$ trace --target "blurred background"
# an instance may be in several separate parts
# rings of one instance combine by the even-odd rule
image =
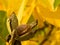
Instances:
[[[5,40],[7,35],[12,33],[11,32],[11,31],[9,27],[11,27],[6,25],[9,25],[9,21],[8,23],[7,21],[10,16],[12,12],[15,12],[18,20],[18,25],[25,24],[29,24],[33,21],[37,19],[38,21],[38,26],[35,28],[40,28],[44,27],[44,23],[46,20],[46,23],[49,23],[48,26],[49,24],[54,25],[54,29],[53,27],[52,31],[48,37],[46,36],[47,34],[48,35],[51,28],[47,27],[43,29],[38,30],[35,34],[33,38],[29,38],[31,39],[25,41],[21,41],[22,45],[41,45],[39,44],[44,45],[60,45],[60,0],[0,0],[0,45],[8,45]],[[44,37],[47,37],[47,39],[44,43],[43,40],[46,38]],[[46,33],[46,35],[44,34]]]

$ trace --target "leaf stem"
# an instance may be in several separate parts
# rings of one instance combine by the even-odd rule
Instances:
[[[48,34],[47,35],[39,45],[43,45],[49,38],[54,28],[54,26],[53,25],[49,25],[52,26],[49,28],[51,28]]]

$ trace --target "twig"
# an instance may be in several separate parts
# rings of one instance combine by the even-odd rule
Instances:
[[[43,45],[49,38],[53,30],[54,26],[52,25],[51,25],[51,29],[47,35],[44,39],[39,45]]]

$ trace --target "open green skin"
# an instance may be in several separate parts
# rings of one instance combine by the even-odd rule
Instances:
[[[10,17],[9,20],[11,30],[11,34],[9,35],[8,35],[7,39],[7,43],[8,41],[10,45],[14,45],[18,40],[18,42],[22,41],[27,40],[33,37],[36,31],[37,30],[32,30],[36,25],[37,27],[38,21],[37,20],[33,22],[30,24],[26,24],[18,25],[18,20],[15,13],[13,12]],[[19,45],[21,45],[20,42]]]
[[[47,37],[43,40],[41,44],[43,44],[47,38],[48,36],[49,38],[50,33],[51,33],[54,26],[46,22],[44,22],[44,25],[46,25],[42,28],[38,28],[40,29],[33,30],[34,27],[37,26],[38,22],[37,20],[29,24],[26,24],[18,25],[18,20],[15,13],[13,12],[9,19],[11,31],[11,34],[9,36],[8,34],[7,41],[10,45],[21,45],[21,41],[23,41],[28,40],[34,36],[37,31],[42,29],[42,31],[45,27],[49,27],[51,28],[48,34],[47,33]],[[50,26],[51,26],[52,27],[50,27]]]

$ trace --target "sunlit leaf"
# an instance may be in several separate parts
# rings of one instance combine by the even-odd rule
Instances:
[[[0,45],[5,45],[5,42],[0,39]]]
[[[20,6],[22,0],[0,0],[0,10],[5,10],[6,11],[8,15],[12,13],[14,11],[16,13],[17,13]]]
[[[7,10],[5,9],[5,5],[3,1],[3,0],[0,0],[0,10]]]
[[[54,1],[56,0],[37,0],[37,4],[40,5],[41,5],[46,8],[47,8],[51,11],[54,11]]]
[[[43,6],[38,6],[38,9],[37,9],[40,15],[41,16],[42,16],[44,20],[46,20],[50,23],[58,27],[60,27],[60,14],[59,16],[60,12],[60,6],[58,7],[56,11],[54,11],[54,12],[49,10],[48,8],[44,8]]]
[[[60,4],[60,1],[59,0],[0,0],[0,10],[4,10],[4,11],[0,11],[0,32],[1,34],[0,37],[2,37],[0,41],[1,41],[1,44],[0,45],[4,45],[5,43],[4,44],[2,38],[5,39],[6,35],[8,34],[7,27],[6,27],[6,20],[7,20],[6,13],[7,12],[7,15],[9,17],[10,14],[13,12],[15,12],[17,16],[19,24],[26,24],[27,22],[30,23],[31,21],[33,21],[33,18],[36,20],[36,19],[38,19],[38,24],[40,28],[44,26],[43,22],[46,20],[48,22],[51,24],[55,25],[56,27],[60,27],[60,6],[59,5]],[[42,38],[44,38],[40,35],[40,31],[37,32],[36,35],[33,37],[33,39],[30,40],[35,40],[35,41],[38,41],[39,44]],[[37,43],[32,41],[27,41],[25,42],[26,45],[35,45],[36,44],[37,45]],[[31,17],[32,14],[33,18]],[[57,9],[55,10],[55,9]],[[7,11],[5,12],[5,11]],[[29,20],[31,20],[29,21]],[[31,17],[31,18],[30,18]],[[29,18],[30,18],[30,19]],[[23,43],[23,42],[22,42]],[[30,43],[31,42],[31,43]],[[32,44],[33,43],[33,44]]]
[[[7,0],[7,8],[6,6],[8,14],[12,14],[10,13],[15,12],[17,15],[18,11],[18,10],[20,6],[22,0]]]
[[[35,7],[35,0],[31,1],[33,2],[30,2],[30,5],[26,6],[27,4],[25,1],[26,5],[23,3],[24,7],[25,5],[25,11],[24,8],[23,6],[23,11],[21,13],[21,9],[17,16],[18,18],[19,23],[22,24],[26,24],[28,21]],[[28,2],[29,2],[29,1],[28,0]],[[21,15],[20,16],[20,14],[21,14]]]
[[[60,4],[60,0],[55,0],[54,5],[55,8],[59,6]]]
[[[38,19],[38,25],[39,27],[43,27],[44,26],[43,22],[44,22],[42,15],[41,17],[37,9],[36,7],[33,12],[33,16],[35,20]]]
[[[6,24],[6,18],[7,20],[6,12],[4,11],[0,11],[0,39],[3,41],[5,41],[6,36],[8,33],[7,27]],[[0,45],[3,45],[5,43],[1,43]]]

